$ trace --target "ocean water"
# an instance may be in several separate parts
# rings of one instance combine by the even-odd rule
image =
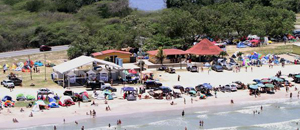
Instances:
[[[139,9],[137,10],[149,11],[153,11],[160,10],[164,8],[166,8],[164,1],[165,0],[129,0],[129,3],[130,7],[135,8]]]
[[[214,130],[295,130],[300,127],[300,100],[280,99],[282,100],[273,100],[257,102],[250,102],[238,105],[217,106],[200,108],[185,109],[185,115],[183,118],[181,115],[182,110],[177,110],[164,112],[142,113],[136,113],[136,114],[113,117],[90,119],[79,121],[80,125],[76,126],[74,123],[66,124],[56,125],[59,130],[72,130],[79,129],[83,124],[87,130],[125,130],[182,130],[186,127],[190,130],[199,130],[203,129]],[[23,130],[52,130],[54,125],[49,125],[26,128],[21,129]],[[116,122],[118,119],[122,119],[122,126],[116,126]],[[204,126],[200,128],[199,123],[200,119],[204,121]],[[253,114],[253,111],[257,111],[261,114]],[[263,111],[259,110],[261,106],[263,106]],[[113,126],[108,127],[109,122]]]

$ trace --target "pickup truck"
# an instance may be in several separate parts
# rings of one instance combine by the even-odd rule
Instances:
[[[14,81],[8,80],[4,80],[1,82],[1,86],[2,85],[5,87],[10,88],[14,88],[15,86],[13,82]]]
[[[113,91],[111,92],[116,92],[117,91],[116,88],[111,87],[111,84],[107,83],[104,83],[103,81],[88,81],[87,84],[87,88],[91,88],[92,90],[99,89],[103,91],[103,90],[107,89]]]

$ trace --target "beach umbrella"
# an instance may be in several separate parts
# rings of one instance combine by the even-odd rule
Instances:
[[[274,85],[272,84],[265,84],[265,87],[272,88],[274,88]]]
[[[134,91],[136,90],[132,87],[123,87],[122,90],[125,91]]]
[[[35,97],[31,95],[27,95],[26,98],[27,100],[31,100],[35,99]]]
[[[16,96],[17,97],[24,97],[24,94],[21,93]]]
[[[255,84],[259,87],[264,87],[265,85],[261,83]]]
[[[253,81],[257,83],[260,83],[262,81],[258,79],[254,79]]]
[[[205,84],[201,84],[205,87],[203,88],[210,89],[211,91],[212,87],[210,84],[206,83],[203,83]]]
[[[190,89],[189,94],[196,94],[196,91],[192,90],[191,91]]]
[[[258,89],[258,85],[250,85],[249,88],[252,89]]]
[[[184,87],[180,85],[176,85],[172,87],[175,89],[184,89]]]
[[[269,80],[261,80],[262,83],[269,83],[271,81]]]

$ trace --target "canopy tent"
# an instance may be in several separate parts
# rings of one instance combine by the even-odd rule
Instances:
[[[250,85],[249,88],[252,89],[258,89],[258,85]]]
[[[270,88],[274,88],[274,85],[272,84],[265,84],[265,87]]]
[[[202,40],[198,43],[186,51],[187,53],[197,55],[219,55],[223,50],[207,39],[204,39]]]
[[[86,56],[81,56],[79,57],[78,57],[69,61],[63,63],[59,65],[53,67],[53,70],[56,72],[63,74],[69,71],[82,66],[95,62],[102,64],[108,65],[113,67],[117,69],[122,69],[122,67],[113,63],[107,61],[101,60],[94,58]]]

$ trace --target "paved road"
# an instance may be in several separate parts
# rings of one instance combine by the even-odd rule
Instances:
[[[35,49],[28,49],[19,51],[15,51],[9,52],[0,53],[0,58],[16,57],[17,56],[29,55],[42,53],[44,52],[41,52],[40,53],[39,48]],[[56,51],[60,51],[67,50],[69,48],[68,45],[63,45],[65,46],[54,46],[53,45],[52,50],[51,52]]]

